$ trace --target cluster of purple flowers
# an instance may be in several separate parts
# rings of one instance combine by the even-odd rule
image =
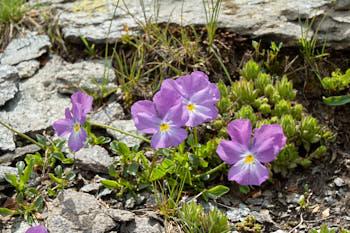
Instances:
[[[166,80],[162,83],[160,91],[155,94],[152,101],[146,100],[136,102],[131,108],[132,117],[138,130],[142,131],[149,134],[153,134],[151,141],[151,147],[155,149],[162,148],[166,148],[179,145],[187,138],[187,131],[181,127],[186,126],[194,127],[208,121],[215,120],[218,114],[218,110],[215,105],[220,100],[220,93],[218,87],[209,81],[208,76],[197,70],[189,75],[183,76],[175,80]]]
[[[182,127],[195,127],[207,121],[216,120],[219,111],[215,105],[220,100],[220,93],[218,87],[214,84],[210,82],[207,75],[199,71],[195,71],[189,75],[183,76],[175,80],[170,79],[163,81],[160,90],[153,96],[153,101],[145,100],[139,101],[133,104],[131,108],[132,118],[137,129],[148,134],[153,134],[151,141],[151,147],[155,149],[163,148],[167,148],[181,144],[188,136],[187,131]],[[252,126],[249,120],[243,119],[238,119],[229,123],[227,131],[232,140],[222,140],[217,148],[217,153],[224,162],[233,165],[230,170],[228,176],[228,180],[233,180],[242,185],[259,185],[269,177],[269,173],[267,168],[261,163],[268,163],[275,159],[278,153],[284,148],[286,141],[282,128],[279,124],[264,125],[255,131],[254,139],[251,139],[252,130]],[[93,98],[81,92],[77,92],[71,96],[72,104],[72,111],[68,107],[65,112],[66,118],[55,121],[53,127],[59,136],[70,134],[68,145],[73,153],[81,149],[87,136],[86,132],[82,126],[86,120],[86,114],[92,109]]]

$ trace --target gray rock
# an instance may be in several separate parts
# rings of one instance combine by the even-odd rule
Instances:
[[[16,83],[19,77],[18,72],[18,71],[15,67],[8,65],[0,65],[0,106],[4,105],[7,101],[13,98],[18,91],[18,87],[17,87]]]
[[[30,226],[27,222],[23,221],[20,222],[16,224],[15,223],[15,228],[13,232],[14,233],[25,233],[30,227]]]
[[[128,223],[124,223],[121,227],[121,233],[160,233],[165,232],[163,227],[161,226],[159,222],[152,218],[146,217],[135,217],[134,221]]]
[[[92,113],[88,115],[88,119],[92,122],[98,123],[101,124],[108,125],[113,121],[123,119],[125,116],[122,106],[118,103],[117,102],[113,102],[111,103],[110,103],[105,107],[97,112]]]
[[[48,217],[46,222],[49,232],[62,233],[66,232],[75,233],[81,233],[85,232],[100,233],[109,231],[117,225],[112,218],[107,214],[108,210],[102,205],[99,202],[94,196],[84,193],[71,190],[64,190],[52,203],[48,203]]]
[[[110,157],[107,151],[102,147],[96,145],[88,148],[83,148],[77,152],[76,151],[75,160],[75,165],[79,168],[83,170],[86,170],[96,172],[104,173],[108,174],[108,168],[109,166],[113,161],[112,157]]]
[[[57,94],[55,83],[55,73],[62,68],[62,60],[58,57],[54,56],[38,73],[31,78],[19,83],[19,88],[20,92],[18,92],[14,99],[13,99],[7,103],[5,110],[0,112],[0,119],[11,125],[18,131],[22,133],[26,133],[32,131],[37,131],[45,129],[51,126],[54,121],[65,117],[64,112],[66,107],[71,107],[71,102],[68,97]]]
[[[19,63],[16,67],[18,70],[19,76],[22,78],[29,78],[33,76],[39,69],[40,65],[40,62],[36,60],[29,60],[31,61],[26,61]]]
[[[334,179],[334,182],[336,186],[340,187],[345,185],[345,184],[344,180],[338,177]]]
[[[95,80],[101,87],[103,84],[104,77],[108,78],[108,83],[106,87],[107,92],[117,88],[117,86],[115,83],[116,76],[112,69],[107,68],[105,73],[105,68],[104,61],[84,61],[76,63],[73,64],[69,63],[65,63],[61,70],[55,74],[56,83],[59,93],[64,94],[72,94],[81,89],[85,90],[89,93],[94,93],[98,88],[94,82]]]
[[[1,137],[0,144],[0,150],[7,150],[14,151],[16,147],[14,140],[13,134],[6,128],[2,125],[0,125],[0,139]],[[8,119],[6,115],[0,115],[1,117],[0,116],[1,121],[4,121],[4,123],[8,123]],[[2,161],[2,158],[0,158],[0,161]],[[5,162],[6,162],[5,158],[4,161]]]
[[[131,197],[132,198],[128,198],[125,203],[125,208],[130,209],[134,208],[134,207],[136,203],[135,198]]]
[[[40,149],[41,148],[34,144],[30,144],[23,147],[20,147],[16,148],[14,152],[10,152],[0,156],[0,163],[4,164],[5,163],[9,163],[9,164],[15,160],[20,158],[25,155],[29,153],[34,153],[40,150]]]
[[[99,190],[103,185],[99,183],[89,183],[91,184],[84,185],[80,190],[81,192],[85,192],[87,193],[95,191],[95,192]]]
[[[337,48],[348,48],[350,42],[348,17],[350,12],[349,0],[338,0],[334,9],[334,0],[312,0],[308,1],[300,0],[293,1],[279,0],[238,0],[236,1],[223,1],[220,15],[218,21],[218,26],[251,38],[266,37],[274,41],[283,41],[285,45],[294,45],[298,43],[296,37],[302,36],[298,19],[298,14],[303,20],[326,16],[331,20],[323,22],[323,26],[318,35],[321,41],[328,35],[327,43]],[[144,23],[144,12],[151,22],[180,24],[185,25],[206,25],[205,11],[201,0],[184,1],[172,0],[161,0],[156,8],[152,0],[144,0],[144,8],[139,4],[139,0],[129,0],[124,4],[120,3],[113,18],[115,0],[102,0],[97,3],[93,1],[77,1],[73,3],[62,4],[63,10],[59,18],[59,24],[63,29],[63,34],[66,39],[74,42],[81,43],[80,35],[95,43],[114,42],[127,33],[124,29],[124,25],[128,26],[128,34],[134,34],[140,31],[139,25],[135,23],[135,19]],[[308,37],[312,36],[316,27],[312,27]],[[343,24],[337,23],[342,20]]]
[[[135,214],[132,212],[126,210],[116,209],[108,209],[107,214],[117,222],[126,222],[131,221],[135,219]]]
[[[292,204],[290,203],[297,204],[299,202],[300,196],[299,194],[292,192],[290,193],[288,193],[286,197],[286,199],[287,203]]]
[[[17,175],[17,169],[13,167],[6,166],[0,165],[0,183],[5,181],[5,176],[6,174],[10,174]]]
[[[134,120],[115,120],[117,121],[113,121],[110,125],[113,127],[126,132],[129,133],[142,137],[146,135],[142,132],[137,130],[133,121]],[[126,144],[127,146],[132,147],[136,145],[140,145],[142,141],[142,140],[129,136],[125,135],[113,130],[107,129],[107,133],[108,133],[113,136],[116,140],[120,141]]]
[[[51,44],[48,35],[36,35],[30,32],[26,37],[20,38],[15,39],[11,41],[4,51],[4,53],[0,62],[1,64],[5,64],[14,65],[24,61],[30,60],[39,57],[46,52],[48,48]]]
[[[251,212],[249,208],[242,206],[238,207],[240,208],[230,208],[226,213],[227,218],[232,222],[239,222],[244,220],[250,213]]]

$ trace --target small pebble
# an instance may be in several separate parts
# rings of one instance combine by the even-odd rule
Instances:
[[[338,177],[334,179],[334,182],[336,186],[340,187],[344,185],[345,184],[344,180]]]

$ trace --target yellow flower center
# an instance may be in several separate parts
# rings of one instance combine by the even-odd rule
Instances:
[[[187,105],[188,110],[191,111],[195,110],[195,108],[193,104],[188,104],[190,105]]]
[[[80,130],[80,125],[78,124],[76,124],[74,128],[74,129],[76,132]]]
[[[169,128],[170,127],[166,124],[164,123],[160,125],[160,128],[162,132],[168,130]]]
[[[254,161],[254,156],[252,155],[248,155],[247,157],[246,155],[245,162],[246,163],[253,163]]]

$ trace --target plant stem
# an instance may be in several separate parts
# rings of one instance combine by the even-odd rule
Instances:
[[[28,136],[17,131],[4,123],[0,121],[0,124],[9,130],[23,138],[27,139],[28,140],[34,144],[38,146],[43,150],[45,150],[45,148],[39,143],[33,139]]]
[[[113,130],[125,135],[133,137],[141,140],[145,142],[150,143],[150,140],[147,139],[136,135],[134,134],[129,133],[116,128],[110,126],[97,123],[96,123],[89,121],[85,121],[88,123],[92,125],[104,128]]]
[[[198,138],[197,127],[195,127],[193,128],[194,132],[194,136],[195,146],[194,144],[195,151],[194,151],[196,156],[198,156]]]
[[[226,163],[224,162],[222,163],[216,167],[204,173],[194,176],[194,178],[199,178],[203,177],[207,175],[209,175],[219,170],[224,167],[225,167]]]
[[[159,150],[157,149],[154,154],[152,158],[152,161],[150,169],[148,176],[148,180],[149,180],[152,172],[154,168],[155,163],[157,155]]]

